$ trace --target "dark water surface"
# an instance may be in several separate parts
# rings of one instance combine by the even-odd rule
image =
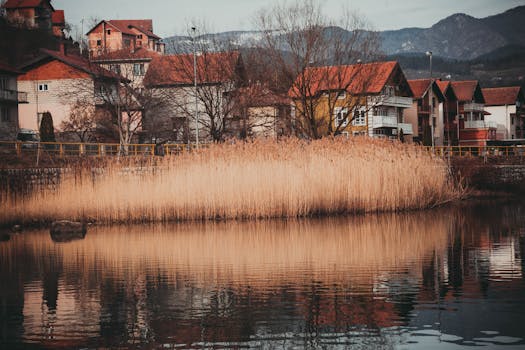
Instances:
[[[346,218],[283,221],[137,226],[92,227],[84,239],[55,243],[47,230],[28,231],[1,239],[0,246],[0,348],[187,348],[342,349],[351,348],[448,349],[480,347],[514,349],[525,349],[525,204],[484,202],[417,213]]]

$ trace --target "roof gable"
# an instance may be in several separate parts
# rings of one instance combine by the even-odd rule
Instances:
[[[380,94],[387,83],[396,78],[398,84],[402,85],[409,95],[411,95],[410,88],[397,62],[393,61],[362,64],[336,66],[314,67],[307,67],[297,78],[289,92],[290,96],[298,97],[304,94],[310,96],[314,96],[324,91],[329,91],[344,90],[354,95],[367,94]]]
[[[478,102],[483,103],[484,101],[483,95],[478,81],[450,81],[451,86],[454,91],[458,101],[464,102],[467,101],[474,101]]]
[[[153,33],[153,23],[151,19],[144,19],[142,20],[102,20],[85,34],[88,35],[101,25],[103,23],[109,25],[116,30],[128,35],[136,36],[136,33],[132,29],[134,28],[144,34],[155,39],[161,39]]]
[[[181,55],[156,56],[151,62],[148,70],[144,79],[144,84],[148,86],[192,85],[194,82],[194,72],[193,68],[194,62],[192,54],[185,54]],[[239,64],[242,64],[239,52],[233,51],[231,52],[209,53],[202,54],[197,56],[197,80],[199,84],[216,84],[235,80]]]
[[[517,101],[523,101],[524,98],[522,89],[518,86],[514,86],[512,87],[488,88],[482,89],[485,100],[487,106],[515,105]]]
[[[440,88],[436,82],[429,79],[418,79],[414,80],[407,80],[413,93],[413,97],[416,99],[421,99],[427,94],[430,87],[432,86],[432,91],[437,97],[439,102],[444,102],[445,98]]]

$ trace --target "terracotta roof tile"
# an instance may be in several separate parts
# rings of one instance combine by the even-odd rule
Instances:
[[[64,10],[55,10],[52,14],[52,23],[55,24],[65,24],[65,17]]]
[[[430,85],[431,81],[430,79],[418,79],[416,80],[408,80],[408,82],[413,93],[415,99],[419,99],[423,97],[427,91]]]
[[[30,8],[39,7],[43,0],[9,0],[2,6],[5,8]]]
[[[304,72],[299,75],[289,93],[290,96],[300,96],[304,94],[314,96],[323,91],[336,90],[343,89],[352,94],[376,94],[380,93],[394,71],[399,65],[393,60],[388,62],[381,62],[340,66],[312,67],[306,68]]]
[[[476,90],[479,85],[478,81],[452,81],[450,83],[459,101],[469,101],[474,100]]]
[[[157,52],[149,50],[143,47],[141,47],[133,51],[128,49],[124,49],[101,54],[101,55],[96,57],[93,61],[102,61],[123,60],[150,60],[161,55]]]
[[[192,53],[182,55],[171,55],[155,57],[151,62],[147,73],[144,79],[144,84],[148,86],[192,85],[194,81],[194,75],[193,66],[194,62]],[[197,79],[198,83],[216,83],[235,80],[236,67],[240,58],[240,54],[235,51],[232,52],[208,53],[197,56]]]
[[[153,33],[153,25],[151,19],[144,20],[112,20],[106,21],[116,27],[121,31],[126,34],[135,35],[135,33],[130,30],[133,27],[137,29],[150,37],[155,37],[153,38],[161,39]]]
[[[515,105],[518,100],[523,97],[523,93],[520,86],[514,86],[512,87],[488,88],[482,89],[482,90],[487,106]]]
[[[54,51],[45,49],[41,49],[45,56],[49,56],[75,68],[79,69],[89,74],[99,77],[111,79],[123,79],[120,76],[97,65],[92,63],[86,59],[80,56],[74,55],[66,55],[59,51]]]
[[[242,105],[250,107],[260,107],[275,106],[290,105],[292,101],[288,96],[275,93],[275,92],[264,86],[259,84],[255,84],[237,89],[236,93]]]

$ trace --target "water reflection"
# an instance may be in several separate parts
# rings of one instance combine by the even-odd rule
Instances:
[[[480,343],[523,345],[521,326],[525,323],[524,265],[525,241],[524,206],[484,204],[419,213],[316,220],[189,224],[153,226],[97,227],[90,229],[84,240],[65,243],[54,242],[47,231],[25,232],[0,245],[0,279],[10,282],[0,285],[1,344],[31,342],[51,347],[163,345],[168,347],[207,346],[317,347],[344,348],[352,344],[392,347],[402,344],[423,347],[435,341],[456,345]]]

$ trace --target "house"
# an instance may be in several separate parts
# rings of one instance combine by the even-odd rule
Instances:
[[[53,35],[60,38],[64,37],[64,33],[63,31],[65,28],[65,15],[63,10],[55,10],[52,14],[52,27]]]
[[[52,114],[55,130],[60,131],[61,122],[67,119],[73,107],[79,103],[101,109],[105,107],[107,101],[100,97],[103,91],[117,91],[117,84],[120,79],[119,76],[100,67],[79,56],[67,54],[64,50],[54,51],[42,49],[40,56],[20,67],[23,72],[18,78],[18,85],[20,89],[28,93],[27,99],[28,103],[19,107],[19,127],[27,129],[38,130],[43,113],[48,112]]]
[[[5,10],[8,22],[14,25],[21,27],[33,29],[45,29],[52,30],[52,15],[55,10],[51,4],[51,0],[7,0],[3,6]]]
[[[195,74],[194,70],[194,56],[190,54],[158,56],[152,59],[144,80],[145,87],[153,91],[155,96],[166,102],[148,114],[144,122],[145,131],[148,137],[162,138],[170,141],[207,140],[219,140],[223,138],[228,120],[234,107],[232,103],[234,92],[244,84],[244,65],[240,53],[236,51],[228,52],[207,52],[199,54],[195,57]]]
[[[459,103],[452,87],[450,81],[437,80],[436,82],[444,98],[444,102],[440,106],[440,113],[443,117],[443,145],[458,145],[459,136],[460,128],[459,130],[460,122],[458,112],[458,107]]]
[[[487,113],[484,108],[485,99],[478,81],[452,81],[450,84],[457,98],[458,112],[460,119],[460,124],[459,145],[468,145],[483,146],[487,144],[487,141],[496,139],[496,123],[484,120]]]
[[[90,57],[94,58],[111,52],[124,50],[130,52],[132,52],[140,48],[159,53],[164,55],[165,44],[161,42],[161,38],[153,33],[153,23],[151,19],[144,19],[142,20],[103,20],[93,27],[87,34]]]
[[[485,100],[485,110],[491,114],[485,117],[486,121],[497,124],[496,137],[498,140],[521,139],[525,139],[525,134],[524,130],[525,124],[525,95],[522,88],[518,86],[512,87],[488,88],[482,90]]]
[[[405,110],[405,121],[411,123],[413,128],[413,141],[421,143],[427,146],[435,145],[439,146],[444,144],[444,123],[442,103],[444,103],[445,98],[435,80],[429,79],[408,80],[408,82],[413,93],[414,101],[412,107]]]
[[[251,137],[259,137],[276,138],[290,135],[291,131],[290,118],[291,104],[291,100],[288,96],[275,93],[265,86],[259,83],[248,86],[239,88],[234,93],[232,114],[228,121],[230,124],[227,128],[231,136],[240,138]]]
[[[27,93],[18,91],[17,86],[17,76],[21,74],[21,72],[7,65],[0,63],[0,140],[14,140],[19,129],[18,122],[18,109],[19,104],[27,103]]]
[[[401,68],[397,62],[391,61],[339,66],[309,67],[300,73],[289,92],[289,96],[293,99],[292,116],[293,122],[296,133],[315,138],[321,137],[325,135],[367,135],[371,137],[388,138],[402,138],[413,133],[412,124],[404,122],[404,111],[412,106],[412,92]]]

